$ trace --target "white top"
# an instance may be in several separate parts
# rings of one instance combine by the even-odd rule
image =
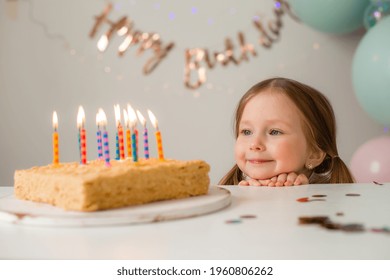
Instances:
[[[385,227],[390,231],[390,184],[379,185],[371,183],[366,184],[314,185],[282,188],[223,186],[231,192],[231,205],[216,212],[195,217],[189,218],[158,222],[117,226],[113,225],[94,227],[58,227],[32,226],[0,222],[0,259],[224,259],[390,259],[390,232],[374,232]],[[348,232],[340,230],[330,230],[315,224],[309,225],[299,225],[299,216],[328,216],[331,221],[343,225],[353,223],[363,224],[364,232]],[[0,199],[13,193],[13,187],[0,187]],[[307,202],[300,202],[296,199],[305,197],[318,200]],[[256,218],[239,218],[244,215],[254,215]],[[360,194],[360,196],[346,196],[346,194]],[[327,195],[319,198],[311,195]],[[228,223],[238,219],[239,223]]]

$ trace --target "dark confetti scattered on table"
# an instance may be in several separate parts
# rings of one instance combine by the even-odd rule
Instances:
[[[382,183],[380,183],[376,181],[373,181],[374,184],[379,185],[385,185]]]
[[[364,225],[363,224],[353,223],[342,224],[333,222],[328,216],[305,216],[303,217],[299,217],[299,224],[317,224],[324,228],[331,230],[339,230],[347,232],[361,232],[365,231]]]
[[[354,193],[347,193],[346,196],[360,196],[360,194]]]
[[[312,197],[325,197],[328,195],[319,194],[316,194],[312,195]]]

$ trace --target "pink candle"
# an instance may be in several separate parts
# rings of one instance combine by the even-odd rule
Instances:
[[[80,163],[82,164],[86,164],[87,162],[87,155],[86,138],[85,121],[85,115],[84,110],[82,106],[79,106],[78,114],[77,119],[77,125],[79,132],[79,138],[80,158]]]
[[[98,159],[102,160],[103,158],[102,138],[101,123],[101,118],[100,113],[97,113],[96,116],[97,134],[97,139],[98,155]]]

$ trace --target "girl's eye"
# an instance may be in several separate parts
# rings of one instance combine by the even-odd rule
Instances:
[[[271,129],[269,133],[271,135],[280,135],[283,133],[280,131],[275,129]]]
[[[250,135],[253,133],[249,130],[247,129],[243,129],[239,132],[243,135]]]

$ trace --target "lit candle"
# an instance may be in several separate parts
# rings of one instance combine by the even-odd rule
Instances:
[[[118,147],[117,154],[117,159],[125,159],[125,148],[123,136],[123,128],[121,122],[121,110],[119,106],[119,104],[118,104],[114,106],[115,114],[115,118],[117,130],[117,143]],[[118,152],[119,150],[119,154]]]
[[[127,111],[124,108],[123,112],[124,120],[126,128],[126,135],[127,153],[127,157],[131,157],[132,153],[131,144],[131,135],[130,126],[130,122]]]
[[[157,145],[158,155],[159,160],[163,160],[164,158],[163,148],[162,141],[161,133],[158,126],[158,122],[156,118],[153,113],[149,110],[148,109],[148,114],[151,121],[151,122],[156,130],[155,134],[156,138]]]
[[[101,122],[101,118],[100,113],[97,113],[96,116],[97,134],[97,141],[98,155],[98,159],[101,160],[103,159],[102,139]]]
[[[53,127],[53,164],[55,164],[55,165],[59,164],[59,145],[58,126],[58,117],[56,111],[53,112],[53,117],[52,121]]]
[[[107,122],[107,118],[105,112],[101,109],[99,109],[100,118],[100,122],[103,129],[103,133],[102,131],[103,137],[103,142],[104,154],[104,158],[106,166],[110,166],[110,155],[109,146],[108,133],[106,128]]]
[[[79,141],[80,159],[80,163],[82,164],[86,164],[87,162],[87,155],[86,138],[85,121],[85,114],[82,106],[79,106],[78,114],[77,119],[77,125],[79,132]]]
[[[146,125],[146,120],[142,114],[137,109],[137,115],[139,120],[144,128],[144,134],[143,132],[144,140],[144,154],[146,159],[149,159],[149,153],[148,136],[148,131]]]
[[[129,105],[128,106],[128,115],[129,119],[132,129],[131,139],[132,145],[132,157],[134,162],[137,162],[138,160],[138,131],[136,128],[137,121],[137,117],[135,112],[133,108]]]

